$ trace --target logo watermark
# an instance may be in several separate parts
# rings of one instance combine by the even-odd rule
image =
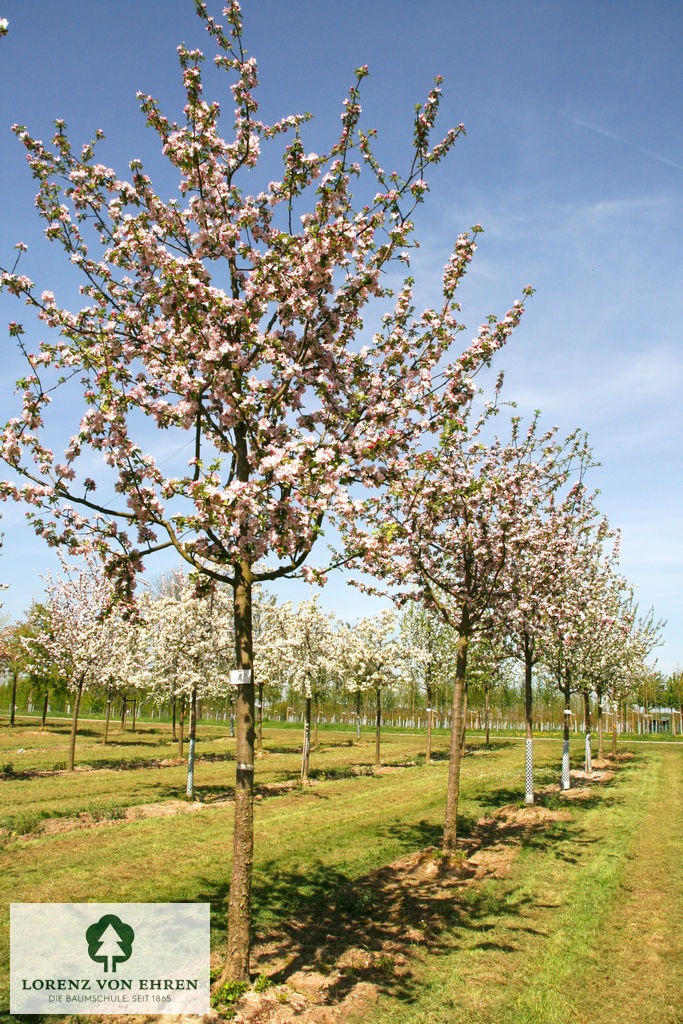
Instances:
[[[92,961],[104,964],[104,970],[116,971],[116,965],[126,961],[130,958],[135,934],[131,926],[122,922],[120,918],[113,914],[106,914],[97,922],[89,927],[85,934],[88,945],[88,953]]]
[[[66,1014],[179,1013],[205,1014],[209,1012],[209,904],[125,904],[12,904],[10,908],[10,1013]]]

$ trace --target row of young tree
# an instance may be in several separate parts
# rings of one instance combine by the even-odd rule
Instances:
[[[104,739],[107,744],[112,703],[120,698],[124,723],[127,706],[131,706],[133,724],[141,703],[172,710],[173,734],[179,724],[179,757],[183,756],[185,716],[189,712],[188,796],[192,796],[198,706],[228,708],[232,724],[234,705],[234,625],[229,590],[216,585],[203,595],[181,570],[161,579],[154,593],[148,590],[138,599],[136,616],[124,615],[112,604],[113,590],[97,560],[90,556],[77,572],[63,558],[63,574],[46,577],[47,602],[34,605],[26,619],[0,634],[0,659],[11,675],[10,722],[13,726],[18,677],[24,675],[32,703],[42,700],[44,728],[49,696],[69,695],[73,718],[67,768],[73,771],[79,711],[84,692],[106,713]],[[359,736],[361,717],[368,718],[368,695],[372,697],[376,734],[375,762],[379,765],[383,694],[390,705],[411,703],[413,715],[424,707],[427,763],[431,761],[433,719],[439,702],[445,719],[445,700],[458,685],[457,660],[463,637],[434,609],[410,600],[399,616],[390,610],[348,626],[325,613],[314,599],[295,608],[258,592],[254,601],[255,679],[257,698],[256,750],[262,751],[263,702],[300,701],[303,707],[302,781],[308,781],[312,717],[316,727],[321,706],[344,693],[353,706]],[[567,737],[572,692],[583,695],[586,737],[586,767],[590,768],[591,695],[597,707],[599,755],[603,753],[603,712],[612,711],[614,748],[616,744],[616,709],[653,685],[654,675],[643,659],[657,640],[657,624],[634,617],[632,592],[613,593],[613,622],[607,615],[607,594],[597,589],[591,593],[592,607],[582,601],[582,616],[569,657],[556,641],[557,617],[539,617],[533,635],[528,621],[524,622],[523,642],[491,621],[469,641],[468,666],[462,683],[460,752],[464,753],[468,692],[475,688],[484,698],[484,729],[489,730],[491,696],[508,677],[516,660],[523,669],[527,740],[532,740],[533,667],[544,669],[542,684],[553,678],[563,694]],[[533,803],[533,753],[528,745],[526,802]],[[553,595],[562,602],[563,630],[570,630],[566,587]],[[509,587],[504,566],[500,584]],[[624,583],[612,574],[613,588]]]
[[[417,608],[426,659],[411,654],[429,686],[438,675],[442,632],[454,661],[449,780],[444,833],[445,851],[455,849],[460,762],[468,667],[479,644],[482,663],[513,656],[525,665],[528,799],[532,799],[531,674],[540,660],[551,666],[568,704],[571,690],[584,686],[615,702],[656,640],[656,622],[640,617],[616,566],[615,540],[583,483],[592,458],[585,438],[514,421],[503,437],[494,433],[501,386],[478,414],[475,377],[507,341],[525,311],[519,299],[503,317],[489,316],[462,352],[457,288],[474,254],[479,225],[459,236],[444,269],[439,303],[419,313],[414,306],[412,277],[398,278],[415,247],[413,213],[428,192],[427,174],[452,149],[464,126],[431,141],[442,94],[440,78],[415,112],[411,153],[404,173],[384,170],[375,131],[361,126],[360,90],[369,70],[360,66],[342,109],[341,130],[325,155],[305,151],[302,138],[309,115],[289,116],[269,125],[258,117],[256,61],[244,51],[240,3],[229,0],[221,26],[199,0],[194,7],[216,47],[215,64],[232,77],[233,131],[229,140],[220,135],[220,104],[203,99],[203,53],[178,47],[186,100],[180,123],[167,119],[152,96],[140,94],[140,106],[178,177],[181,199],[164,200],[136,159],[126,179],[94,157],[101,136],[74,149],[61,119],[48,146],[17,124],[38,189],[36,205],[49,240],[61,246],[82,283],[76,308],[18,271],[25,244],[0,278],[0,287],[24,301],[51,332],[36,348],[19,322],[9,326],[28,362],[19,386],[23,405],[0,435],[0,456],[10,469],[0,495],[27,503],[38,536],[104,566],[98,587],[90,591],[88,564],[73,578],[75,605],[55,579],[46,657],[60,632],[73,638],[60,668],[75,685],[75,705],[91,674],[110,687],[123,677],[147,686],[157,665],[165,665],[164,687],[181,685],[191,708],[201,680],[235,674],[236,789],[226,964],[217,984],[249,978],[256,688],[278,646],[262,642],[256,586],[300,574],[322,585],[326,570],[306,563],[327,522],[335,524],[341,540],[329,566],[355,569],[360,586]],[[201,606],[173,591],[134,602],[135,580],[148,558],[169,548],[188,564]],[[289,628],[292,679],[311,696],[330,655],[307,645],[304,612]],[[349,678],[369,684],[390,670],[374,657],[374,640],[358,627],[349,631]],[[133,641],[123,624],[132,613],[148,624],[155,640]],[[374,335],[365,335],[364,310],[371,299],[383,309]],[[284,137],[282,175],[274,181],[268,147]],[[385,657],[399,640],[386,631]],[[212,633],[222,615],[231,628]],[[367,630],[388,628],[388,615]],[[167,618],[175,632],[163,639]]]

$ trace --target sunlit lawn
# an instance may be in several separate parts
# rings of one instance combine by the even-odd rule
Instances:
[[[665,948],[680,932],[676,917],[680,888],[680,748],[638,747],[636,761],[586,805],[573,807],[570,825],[521,850],[510,878],[474,891],[472,926],[446,927],[441,947],[418,951],[416,983],[409,1001],[398,996],[388,978],[381,1001],[362,1020],[409,1024],[471,1021],[509,1024],[669,1021],[675,954]],[[201,725],[195,791],[204,805],[196,812],[126,821],[117,820],[128,806],[169,801],[185,795],[185,764],[154,765],[177,756],[168,727],[140,723],[135,733],[112,728],[111,743],[103,747],[101,727],[87,722],[78,743],[78,762],[97,768],[71,774],[51,768],[66,748],[68,722],[42,732],[34,727],[7,729],[0,739],[0,767],[12,760],[14,773],[0,778],[5,833],[0,854],[0,884],[5,902],[200,901],[212,904],[212,949],[222,949],[230,870],[235,747],[223,723]],[[373,775],[374,733],[367,728],[359,745],[347,730],[322,729],[312,757],[312,786],[298,787],[300,730],[267,727],[256,773],[254,896],[255,929],[263,931],[284,920],[330,910],[350,883],[402,855],[439,843],[447,782],[446,735],[435,735],[435,764],[424,764],[424,734],[386,731],[382,745],[383,764],[403,767]],[[462,768],[460,819],[464,835],[481,815],[523,796],[523,743],[497,738],[487,751],[475,736]],[[649,959],[648,987],[659,1018],[643,1003],[641,1017],[609,1016],[613,986],[633,981],[640,953]],[[557,780],[562,742],[536,743],[536,786]],[[44,817],[70,818],[84,810],[102,822],[60,833],[40,835]],[[2,935],[3,986],[0,1005],[7,1004],[8,936]],[[579,768],[583,745],[580,737],[572,742],[572,762]],[[638,936],[651,925],[659,939],[653,944]],[[577,976],[591,997],[583,1005],[577,990]]]

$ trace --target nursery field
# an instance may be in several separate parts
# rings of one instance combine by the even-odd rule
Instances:
[[[253,969],[260,993],[226,993],[217,1010],[222,1018],[257,1022],[310,1022],[526,1024],[675,1022],[679,1010],[683,880],[681,876],[681,744],[621,744],[618,761],[597,762],[593,779],[581,778],[582,740],[572,744],[573,787],[568,795],[558,791],[561,740],[535,743],[537,804],[525,809],[523,742],[496,738],[488,749],[474,736],[462,765],[459,855],[447,861],[438,851],[447,779],[446,735],[434,735],[434,764],[424,764],[424,735],[388,732],[382,737],[382,768],[374,769],[374,734],[368,729],[359,744],[349,732],[322,729],[311,759],[311,784],[299,786],[299,731],[267,727],[256,776]],[[105,747],[99,722],[84,722],[77,746],[78,771],[63,772],[69,725],[64,721],[41,732],[39,726],[3,727],[0,739],[0,882],[4,902],[211,902],[213,952],[218,965],[225,942],[224,927],[230,873],[234,744],[223,726],[201,725],[198,738],[194,804],[183,800],[186,769],[166,727],[138,724],[135,732],[115,730]],[[5,916],[0,950],[2,983],[0,1005],[8,1016],[8,930]]]

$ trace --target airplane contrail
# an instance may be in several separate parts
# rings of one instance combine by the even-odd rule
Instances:
[[[570,119],[576,125],[588,129],[608,138],[635,149],[648,156],[679,170],[683,170],[683,165],[680,164],[660,154],[641,146],[610,131],[577,117],[571,116]]]

